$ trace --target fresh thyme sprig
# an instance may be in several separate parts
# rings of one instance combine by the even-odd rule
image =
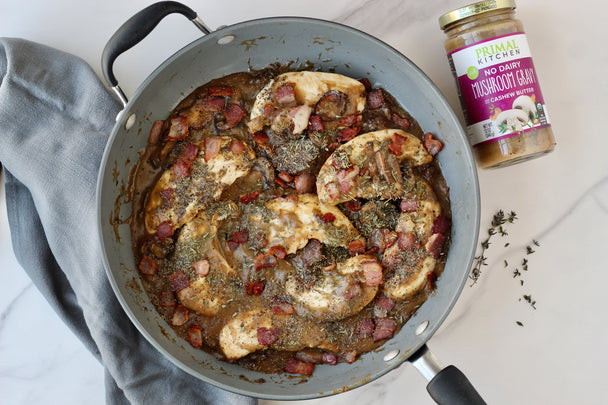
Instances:
[[[488,238],[481,242],[481,251],[479,255],[475,257],[474,267],[472,269],[469,276],[473,281],[472,285],[476,284],[481,274],[482,266],[487,266],[487,258],[484,254],[490,246],[490,241],[493,236],[497,234],[503,237],[508,235],[505,226],[507,223],[512,224],[517,218],[516,214],[513,210],[506,216],[503,210],[499,210],[493,217],[490,228],[488,230]]]

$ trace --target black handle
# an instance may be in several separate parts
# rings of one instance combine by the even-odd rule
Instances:
[[[467,378],[459,369],[452,365],[441,370],[427,385],[427,390],[436,403],[440,405],[485,405],[486,403]]]
[[[103,50],[102,59],[102,69],[105,80],[112,87],[117,86],[118,82],[113,73],[113,66],[114,62],[118,56],[138,43],[148,35],[157,25],[163,18],[170,14],[177,13],[182,14],[197,25],[197,27],[207,34],[210,33],[208,29],[198,21],[197,14],[190,8],[180,3],[172,1],[164,1],[151,5],[137,13],[121,26],[110,39]]]

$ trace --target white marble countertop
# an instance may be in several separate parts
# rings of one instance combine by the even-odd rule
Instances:
[[[608,48],[607,2],[598,0],[582,2],[519,0],[517,15],[524,23],[558,144],[555,152],[541,159],[504,169],[479,172],[482,201],[481,238],[485,238],[493,214],[499,209],[516,211],[519,219],[507,228],[508,237],[494,237],[481,278],[475,287],[466,287],[449,317],[428,344],[443,363],[458,365],[490,404],[608,404],[608,391],[602,382],[608,373],[608,326],[605,311],[605,289],[608,284],[608,250],[605,245],[608,226],[608,138],[603,120],[608,108]],[[104,402],[103,369],[55,315],[13,257],[6,215],[4,188],[0,187],[0,403],[11,404],[100,404]],[[259,17],[285,15],[308,16],[341,22],[370,33],[401,51],[429,75],[462,118],[455,88],[442,45],[444,37],[437,24],[438,15],[466,4],[464,0],[390,1],[355,0],[290,2],[273,0],[218,2],[191,0],[187,2],[211,28]],[[149,1],[8,0],[3,2],[0,18],[0,36],[20,37],[52,46],[85,58],[99,74],[101,50],[115,29]],[[116,72],[126,93],[131,95],[138,85],[161,61],[200,35],[192,26],[183,24],[182,17],[170,16],[146,40],[116,62]],[[303,402],[307,404],[390,404],[400,402],[430,405],[424,378],[408,363],[395,371],[356,390],[333,397]],[[525,257],[529,262],[522,286],[512,273]],[[530,256],[525,251],[534,239],[541,243]],[[533,296],[535,310],[523,298],[523,294]]]

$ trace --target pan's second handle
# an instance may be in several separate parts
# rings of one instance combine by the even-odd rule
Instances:
[[[452,365],[444,368],[440,365],[436,357],[429,351],[427,346],[425,345],[415,353],[408,359],[428,381],[427,390],[436,403],[440,405],[486,405],[486,403],[467,378],[459,369]]]
[[[102,59],[102,72],[107,83],[117,94],[125,106],[127,101],[124,94],[118,85],[118,82],[113,73],[113,65],[117,57],[144,39],[158,24],[163,18],[171,14],[178,13],[184,15],[200,29],[204,34],[210,34],[210,30],[197,15],[195,11],[180,3],[173,1],[164,1],[150,5],[136,14],[123,24],[114,34],[110,39],[103,50]]]

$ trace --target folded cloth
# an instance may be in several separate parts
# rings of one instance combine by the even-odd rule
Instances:
[[[5,170],[6,201],[12,241],[17,259],[44,296],[65,322],[105,368],[106,402],[110,404],[255,404],[254,399],[227,392],[199,380],[176,367],[151,346],[135,328],[121,308],[106,277],[96,228],[95,189],[97,176],[103,151],[120,107],[87,64],[75,56],[24,40],[0,38],[0,161]]]

